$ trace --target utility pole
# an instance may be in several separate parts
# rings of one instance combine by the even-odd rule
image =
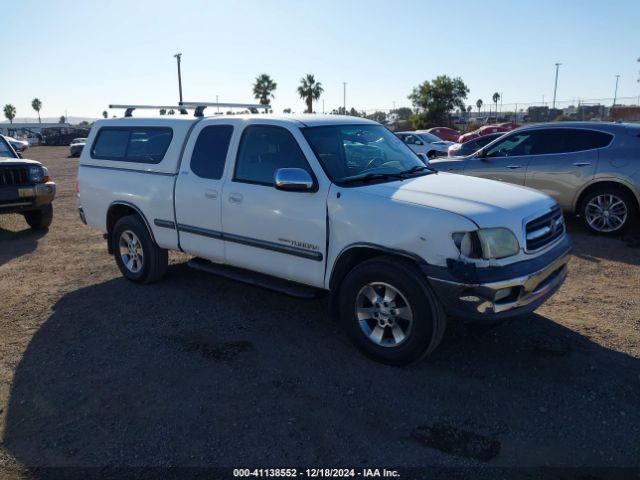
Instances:
[[[553,102],[553,107],[551,108],[555,109],[556,103],[556,98],[557,88],[558,78],[559,66],[562,64],[560,63],[555,63],[556,68],[555,79],[554,91]]]
[[[177,59],[178,80],[179,86],[179,102],[183,101],[182,91],[181,74],[181,59],[182,53],[178,53],[173,56]]]
[[[216,103],[219,104],[218,98],[220,96],[216,95]],[[217,107],[217,111],[219,114],[220,109],[219,105]]]
[[[614,76],[616,77],[616,79],[614,96],[613,105],[611,106],[615,107],[616,102],[617,98],[618,84],[620,75],[618,74]]]
[[[343,114],[347,115],[346,114],[346,82],[343,82]]]

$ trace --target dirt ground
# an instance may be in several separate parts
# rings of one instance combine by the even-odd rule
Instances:
[[[379,365],[361,356],[327,314],[326,299],[305,301],[194,271],[186,267],[187,256],[174,254],[165,281],[142,287],[122,279],[100,233],[81,224],[75,194],[77,160],[67,158],[67,147],[35,147],[25,155],[45,163],[58,185],[53,224],[47,234],[32,233],[19,215],[0,216],[0,475],[40,466],[373,466],[615,466],[640,466],[640,235],[633,233],[619,240],[588,236],[576,221],[569,221],[575,249],[567,281],[558,293],[534,314],[482,333],[452,321],[440,347],[428,360],[406,369]]]

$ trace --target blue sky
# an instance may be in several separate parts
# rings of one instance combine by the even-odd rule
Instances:
[[[325,88],[324,101],[327,112],[342,104],[342,82],[347,81],[347,108],[371,109],[410,105],[407,96],[413,87],[440,74],[462,77],[470,89],[468,104],[481,97],[487,103],[494,91],[503,92],[504,103],[550,101],[553,94],[554,62],[562,62],[558,87],[558,99],[613,97],[616,74],[621,74],[618,97],[639,96],[640,2],[636,0],[595,1],[432,1],[346,0],[307,1],[301,0],[188,1],[138,0],[119,1],[22,0],[3,10],[0,31],[4,67],[0,83],[0,105],[14,103],[19,117],[34,116],[29,104],[36,95],[44,102],[42,116],[68,115],[98,117],[109,103],[174,103],[178,100],[174,52],[183,52],[183,88],[185,100],[216,100],[231,102],[252,102],[252,80],[262,72],[270,74],[278,84],[273,104],[276,112],[288,107],[300,112],[304,107],[295,90],[303,74],[312,72]],[[319,101],[315,111],[323,110]]]

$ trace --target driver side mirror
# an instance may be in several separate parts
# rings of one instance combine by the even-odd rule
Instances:
[[[478,158],[483,161],[489,161],[487,155],[486,149],[485,148],[481,148],[476,154],[477,158]]]
[[[297,168],[280,168],[275,171],[274,178],[274,185],[276,189],[284,191],[301,192],[305,192],[313,191],[315,187],[314,181],[310,174],[305,169]]]

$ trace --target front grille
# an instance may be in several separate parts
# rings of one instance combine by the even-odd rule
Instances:
[[[542,216],[528,222],[525,227],[526,239],[526,251],[532,251],[538,250],[551,243],[562,236],[565,232],[565,226],[561,210],[557,205],[554,209]]]
[[[0,168],[0,186],[26,185],[29,184],[29,173],[27,168],[21,167],[15,167],[11,168]]]

